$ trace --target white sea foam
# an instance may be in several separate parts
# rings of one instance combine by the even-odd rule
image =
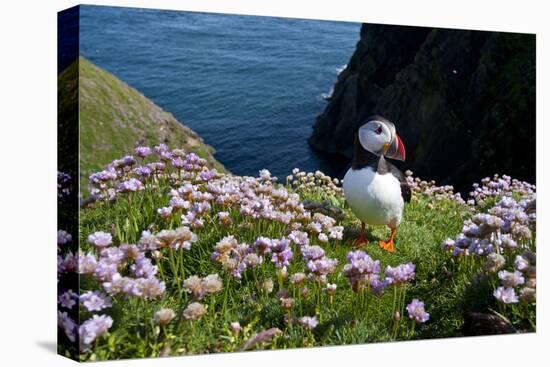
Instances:
[[[347,68],[347,64],[342,65],[341,67],[337,67],[336,69],[337,75],[339,75]]]
[[[330,100],[332,97],[334,91],[334,87],[331,87],[330,91],[327,93],[323,93],[322,92],[321,97],[326,100]]]

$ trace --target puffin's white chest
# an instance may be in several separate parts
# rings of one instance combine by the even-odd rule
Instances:
[[[388,225],[394,228],[398,227],[401,221],[404,205],[399,180],[390,173],[382,175],[377,173],[370,167],[357,170],[349,169],[344,178],[343,187],[346,200],[353,213],[364,223],[374,225]]]

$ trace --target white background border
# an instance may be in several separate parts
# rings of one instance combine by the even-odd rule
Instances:
[[[0,13],[0,87],[2,97],[0,127],[1,131],[0,222],[3,234],[0,246],[0,365],[65,366],[75,364],[55,354],[56,326],[55,278],[56,198],[56,97],[57,93],[56,34],[57,11],[78,4],[74,1],[11,1],[2,1]],[[247,14],[350,21],[537,33],[537,132],[538,214],[538,333],[529,335],[446,339],[439,340],[293,350],[280,352],[260,352],[160,359],[153,359],[100,363],[105,366],[175,366],[199,364],[203,366],[294,365],[335,365],[347,363],[363,366],[371,365],[444,366],[465,365],[541,365],[539,359],[548,354],[548,317],[541,310],[548,309],[548,272],[545,268],[548,242],[548,190],[544,187],[548,177],[541,164],[549,161],[544,140],[548,137],[547,110],[541,101],[548,100],[549,21],[543,1],[441,1],[342,0],[327,2],[245,0],[217,1],[122,0],[118,1],[88,1],[87,4],[95,4]]]

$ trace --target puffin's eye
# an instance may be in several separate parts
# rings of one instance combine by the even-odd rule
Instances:
[[[380,135],[382,132],[382,127],[381,125],[376,129],[373,131],[378,135]]]

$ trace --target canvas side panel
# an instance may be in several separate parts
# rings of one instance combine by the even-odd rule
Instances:
[[[58,210],[57,214],[58,232],[57,257],[58,285],[57,293],[58,309],[58,353],[72,359],[78,360],[79,291],[78,270],[78,256],[79,238],[78,234],[79,202],[78,182],[79,164],[79,83],[79,6],[58,12],[58,153]]]

